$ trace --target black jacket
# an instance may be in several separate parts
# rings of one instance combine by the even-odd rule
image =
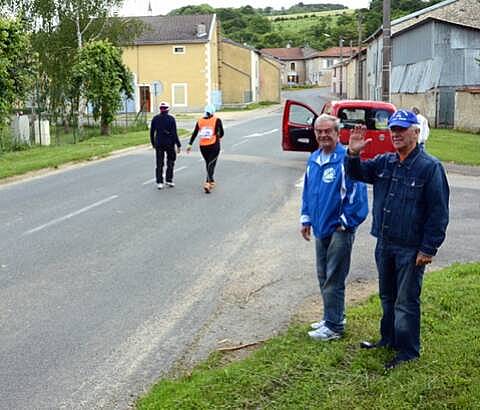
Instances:
[[[150,130],[150,139],[151,143],[154,148],[158,147],[160,144],[165,145],[177,145],[178,147],[182,146],[178,137],[175,118],[167,113],[161,113],[152,118]]]

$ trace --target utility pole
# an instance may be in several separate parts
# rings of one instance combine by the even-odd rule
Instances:
[[[357,59],[356,84],[357,82],[356,93],[356,98],[359,99],[363,98],[363,89],[362,82],[363,78],[362,55],[361,49],[362,45],[362,27],[363,15],[360,13],[358,13],[358,42]]]
[[[391,58],[391,25],[390,21],[391,1],[389,0],[383,0],[383,36],[382,69],[382,101],[389,102],[390,100],[390,80]]]

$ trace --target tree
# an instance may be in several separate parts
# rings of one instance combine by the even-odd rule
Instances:
[[[108,40],[115,45],[126,44],[141,33],[144,28],[138,19],[112,18],[113,10],[121,4],[123,0],[0,0],[0,9],[11,15],[15,15],[25,23],[31,33],[32,45],[39,58],[39,77],[43,80],[38,83],[41,89],[38,95],[43,96],[43,100],[36,103],[43,106],[53,115],[53,122],[57,121],[58,116],[64,118],[66,111],[70,112],[71,120],[79,125],[78,116],[80,111],[78,105],[79,101],[71,92],[72,66],[78,52],[86,42],[104,39]]]
[[[32,53],[28,36],[24,29],[23,25],[17,20],[12,20],[0,18],[0,129],[7,123],[14,104],[21,102],[26,98],[31,86],[33,83],[35,66],[32,58],[29,59]]]
[[[76,62],[72,69],[72,84],[74,90],[80,90],[81,95],[93,105],[93,115],[96,120],[100,118],[102,135],[108,135],[110,125],[113,121],[117,112],[121,105],[121,93],[123,92],[131,99],[133,91],[132,82],[132,76],[127,67],[123,64],[120,49],[105,41],[96,41],[87,44],[79,51]]]
[[[183,15],[204,14],[211,14],[215,13],[215,9],[210,6],[207,4],[203,4],[199,5],[195,5],[185,6],[171,11],[168,15]]]

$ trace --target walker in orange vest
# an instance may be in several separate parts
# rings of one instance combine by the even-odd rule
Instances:
[[[202,118],[198,120],[199,130],[198,135],[200,139],[199,144],[201,146],[205,146],[212,145],[216,142],[215,125],[217,118],[214,116],[207,118]]]
[[[215,133],[215,126],[217,118],[214,116],[207,118],[202,118],[198,120],[199,131],[198,135],[200,139],[199,144],[202,147],[209,146],[215,144],[217,140],[217,137]],[[215,182],[204,182],[204,189],[205,193],[209,193],[213,190],[215,186]]]

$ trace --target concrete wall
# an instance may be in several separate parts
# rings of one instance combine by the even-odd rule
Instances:
[[[265,101],[280,102],[281,96],[280,97],[281,85],[281,64],[270,59],[264,57],[260,57],[260,84],[259,101]]]
[[[346,98],[349,99],[356,99],[356,85],[357,77],[356,79],[357,71],[357,60],[350,60],[346,66],[346,84],[345,82]]]
[[[457,129],[475,132],[480,132],[480,119],[479,115],[480,109],[480,89],[475,92],[461,91],[456,91],[455,104],[455,128]]]
[[[399,109],[411,109],[412,105],[418,107],[422,115],[427,118],[431,127],[435,126],[436,120],[436,93],[432,91],[420,94],[392,94],[391,98],[391,102]]]
[[[222,96],[223,104],[242,104],[250,101],[245,101],[245,95],[252,92],[251,87],[252,83],[251,76],[251,61],[250,50],[227,42],[221,42],[220,81],[220,87],[222,91]]]

